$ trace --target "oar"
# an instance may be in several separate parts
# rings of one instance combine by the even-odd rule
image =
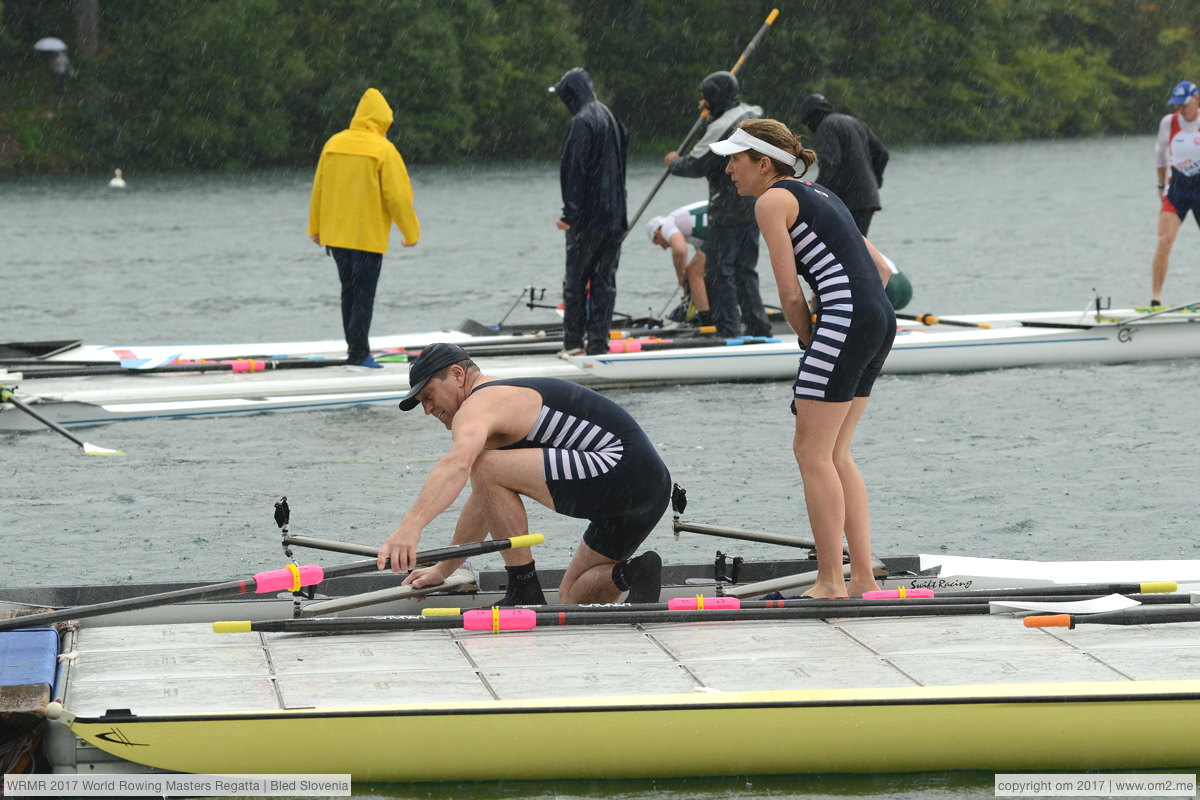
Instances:
[[[943,592],[937,592],[935,597],[959,599],[981,596],[992,597],[1025,597],[1033,595],[1041,596],[1129,594],[1144,594],[1151,595],[1177,592],[1178,584],[1173,581],[1154,581],[1156,582],[1068,584],[1022,588],[1009,588]]]
[[[773,337],[756,337],[722,338],[711,336],[700,336],[656,341],[652,338],[642,339],[614,340],[609,343],[609,354],[645,352],[714,347],[734,347],[757,344],[779,344],[781,339]]]
[[[1182,607],[1170,606],[1137,607],[1121,610],[1090,614],[1065,614],[1025,617],[1024,625],[1031,628],[1064,627],[1072,629],[1081,624],[1130,625],[1142,625],[1200,621],[1200,607],[1191,604]]]
[[[126,366],[124,362],[117,364],[100,364],[84,367],[47,367],[21,370],[21,374],[25,379],[44,378],[105,376],[110,375],[141,375],[171,373],[233,372],[248,373],[285,369],[298,369],[343,366],[349,363],[346,359],[297,358],[293,359],[259,359],[247,358],[218,361],[201,361],[182,363],[173,363],[146,368]]]
[[[863,598],[831,599],[802,597],[777,600],[743,600],[733,596],[724,595],[712,597],[695,596],[672,599],[666,602],[653,603],[577,605],[567,604],[521,605],[515,607],[528,608],[540,613],[576,612],[581,613],[593,613],[611,611],[649,611],[758,609],[800,608],[821,609],[838,613],[846,608],[898,608],[925,609],[949,606],[974,605],[986,605],[993,602],[1004,603],[1005,599],[983,595],[976,597],[929,598],[925,597],[867,599]],[[1169,605],[1190,603],[1190,595],[1134,594],[1121,596],[1138,603]],[[1017,599],[1025,603],[1062,605],[1063,595],[1030,595],[1006,599],[1011,602]],[[473,609],[440,607],[421,610],[421,616],[460,615]],[[1111,594],[1071,596],[1076,600],[1083,602],[1110,598]]]
[[[268,621],[224,621],[214,623],[213,630],[218,633],[268,632],[312,633],[317,632],[349,633],[462,628],[469,630],[516,630],[537,627],[619,624],[672,624],[702,622],[813,620],[835,618],[988,615],[990,607],[984,603],[929,606],[854,607],[842,601],[819,606],[800,605],[780,608],[654,611],[590,611],[538,612],[531,609],[501,608],[468,611],[460,617],[452,615],[434,616],[344,617],[272,620]]]
[[[0,621],[0,631],[40,626],[68,620],[87,618],[109,613],[137,610],[187,601],[207,600],[249,593],[271,593],[285,591],[297,591],[304,586],[317,584],[326,579],[377,571],[376,558],[372,558],[324,569],[318,565],[294,566],[259,573],[249,578],[66,609],[31,614]],[[516,547],[525,547],[544,542],[543,534],[527,534],[518,537],[445,547],[417,553],[414,565],[423,566],[450,559],[466,558]]]
[[[637,336],[659,336],[681,334],[688,338],[674,340],[669,344],[674,347],[707,346],[750,343],[749,339],[737,340],[716,339],[710,335],[716,332],[712,326],[673,327],[617,330],[610,331],[610,341],[620,341]],[[471,358],[503,357],[548,354],[556,353],[562,349],[562,339],[545,338],[525,344],[463,344],[463,348]],[[383,362],[396,360],[407,361],[417,356],[423,348],[414,347],[377,356],[377,360]],[[767,341],[759,336],[758,341]]]
[[[13,390],[6,387],[0,386],[0,404],[8,403],[29,415],[50,429],[60,434],[81,447],[86,454],[93,455],[125,455],[122,451],[103,448],[84,441],[76,437],[61,426],[43,416],[24,403],[13,396]]]
[[[973,328],[990,329],[992,325],[984,323],[977,323],[942,317],[932,314],[924,314],[912,315],[896,313],[895,316],[900,319],[918,322],[927,326],[943,325]]]
[[[1119,323],[1123,325],[1137,322],[1164,314],[1175,312],[1200,306],[1200,301],[1194,301],[1194,302],[1163,309],[1125,320]]]
[[[735,76],[748,58],[757,48],[760,41],[779,15],[777,7],[771,11],[762,25],[730,70]],[[631,231],[659,189],[671,173],[668,167],[656,182],[646,199],[630,219],[625,235]],[[708,113],[703,113],[697,119],[676,150],[680,154],[684,153],[689,143],[709,117]]]

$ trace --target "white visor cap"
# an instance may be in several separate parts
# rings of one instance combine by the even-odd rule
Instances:
[[[740,152],[751,150],[755,151],[787,165],[794,167],[797,160],[796,156],[747,133],[739,127],[728,139],[709,144],[710,149],[719,155],[728,156]]]
[[[660,216],[656,216],[649,221],[647,225],[647,232],[649,240],[652,244],[655,243],[655,235],[665,222],[667,217]]]

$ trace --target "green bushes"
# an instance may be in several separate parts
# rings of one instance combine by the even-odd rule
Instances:
[[[634,151],[655,154],[674,147],[695,118],[699,81],[706,73],[730,67],[772,7],[770,2],[730,3],[726,0],[399,0],[100,0],[100,53],[87,59],[72,54],[78,73],[61,108],[53,100],[48,69],[30,49],[32,36],[58,35],[70,44],[70,0],[0,2],[0,65],[7,79],[0,101],[0,172],[135,166],[139,169],[221,169],[311,164],[325,138],[346,126],[364,88],[378,87],[397,111],[392,135],[409,161],[554,158],[569,114],[546,90],[568,67],[584,65],[594,77],[600,97],[630,126]],[[837,108],[864,118],[889,144],[1152,133],[1170,86],[1183,78],[1200,81],[1200,4],[1183,0],[979,0],[970,4],[945,0],[790,0],[741,75],[746,98],[793,125],[798,100],[811,91],[824,91]]]

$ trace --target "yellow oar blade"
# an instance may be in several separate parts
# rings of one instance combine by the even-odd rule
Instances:
[[[90,455],[113,456],[122,456],[126,454],[123,451],[104,448],[85,442],[82,446],[85,453]]]

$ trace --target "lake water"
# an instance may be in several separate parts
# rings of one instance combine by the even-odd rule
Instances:
[[[941,552],[1049,560],[1200,557],[1195,531],[1195,417],[1200,362],[1035,368],[963,375],[882,376],[856,440],[856,454],[870,490],[876,551],[885,554]],[[376,545],[391,531],[448,442],[445,431],[421,415],[381,407],[337,411],[122,423],[74,430],[82,439],[127,453],[119,458],[89,457],[55,433],[0,434],[0,582],[19,585],[233,578],[280,564],[272,504],[286,494],[293,511],[291,532]],[[77,338],[100,344],[188,343],[338,338],[340,329],[335,266],[305,237],[310,171],[217,175],[145,175],[126,164],[127,191],[109,191],[106,176],[0,181],[0,341]],[[954,313],[1083,309],[1095,290],[1118,306],[1146,304],[1157,213],[1150,137],[1082,141],[903,149],[894,151],[871,239],[912,278],[915,298],[905,312]],[[546,287],[548,301],[558,303],[563,265],[556,163],[411,168],[424,235],[418,247],[385,255],[373,333],[439,329],[469,317],[492,324],[504,316],[525,286]],[[689,496],[691,521],[807,534],[801,486],[790,449],[789,382],[611,391],[645,426]],[[991,798],[992,773],[856,777],[840,776],[355,788],[382,798],[717,798],[814,797]],[[648,244],[640,225],[625,245],[618,277],[618,311],[661,314],[673,290],[669,256]],[[794,555],[774,547],[685,535],[675,541],[666,519],[649,540],[669,561],[708,561],[717,549],[749,558]],[[1164,298],[1172,304],[1200,300],[1200,236],[1189,221],[1179,236]],[[538,563],[564,567],[579,536],[577,523],[531,507],[531,529],[548,534]],[[641,220],[706,196],[703,181],[670,178]],[[630,166],[630,209],[643,201],[662,168],[647,160]],[[448,542],[453,517],[429,526],[425,545]],[[759,268],[766,302],[777,301],[764,247]],[[548,312],[521,308],[508,321],[548,319]]]

